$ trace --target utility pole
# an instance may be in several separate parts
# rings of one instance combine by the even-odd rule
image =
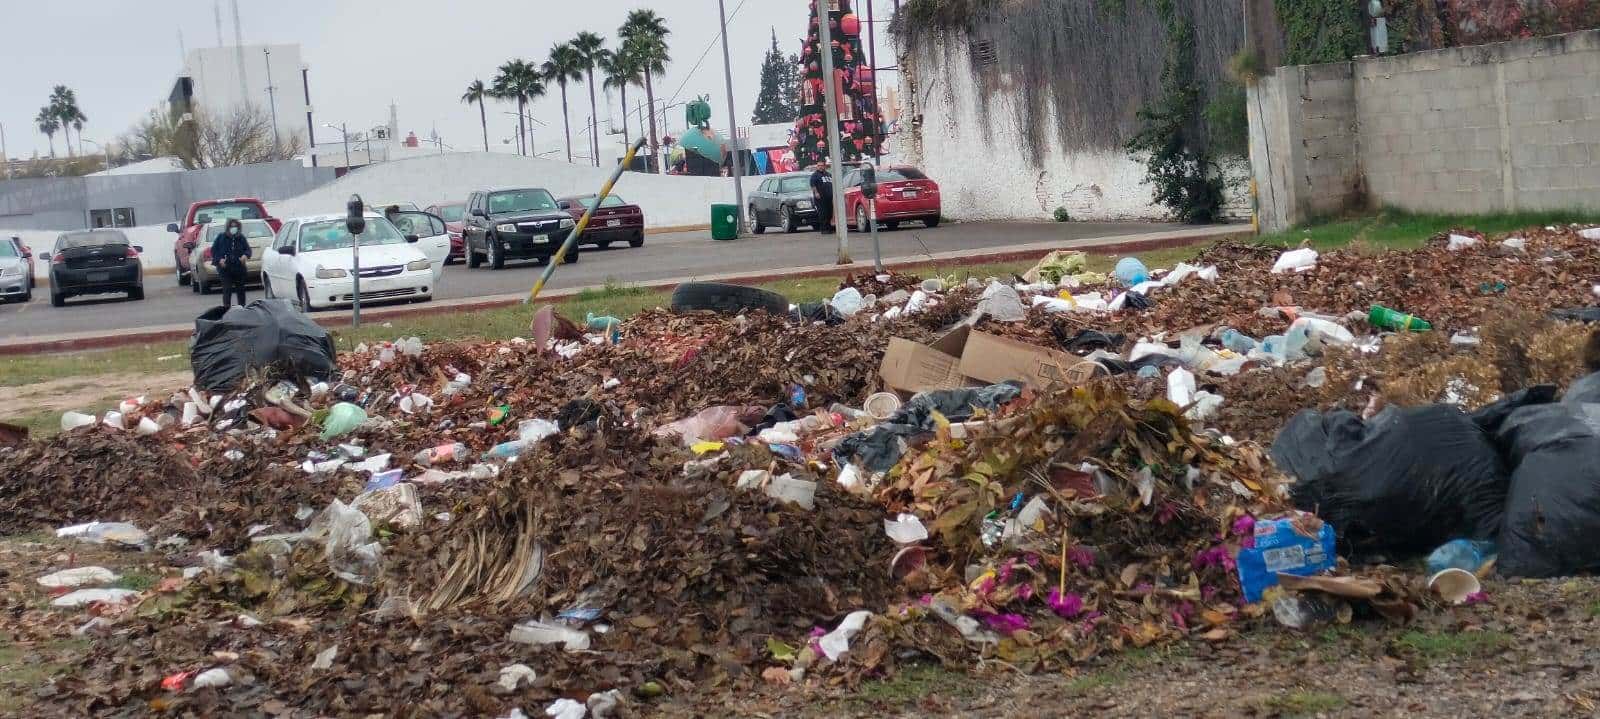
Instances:
[[[250,103],[248,92],[248,85],[241,22],[238,4],[238,0],[231,0],[235,38],[235,50],[239,79],[241,86],[241,102]]]
[[[315,149],[317,145],[316,140],[312,106],[309,95],[308,68],[301,66],[302,82],[304,93],[308,134],[308,150],[313,168],[318,167],[318,159]]]
[[[881,165],[882,141],[884,137],[881,106],[879,102],[876,54],[875,44],[876,28],[874,16],[873,0],[865,0],[867,13],[869,65],[873,74],[873,81],[872,104],[877,117],[874,123],[875,133],[872,162],[875,167]]]
[[[0,122],[0,165],[4,165],[5,176],[8,180],[12,178],[11,166],[8,153],[6,149],[4,125]]]
[[[834,196],[833,208],[838,244],[837,264],[850,264],[851,260],[848,251],[848,232],[842,216],[844,205],[844,196],[842,178],[842,156],[840,144],[837,98],[829,24],[833,19],[826,3],[818,1],[817,5],[819,33],[818,53],[822,59],[822,66],[826,135],[830,160],[829,164]]]
[[[744,173],[743,153],[738,147],[737,119],[731,75],[731,63],[727,31],[727,23],[724,0],[718,0],[722,50],[724,56],[725,76],[728,109],[731,150],[734,156],[734,185],[736,200],[736,236],[745,235],[745,206],[742,185],[742,177]]]
[[[269,105],[272,125],[274,144],[274,154],[281,146],[278,131],[275,97],[275,86],[272,81],[270,59],[270,49],[264,46],[263,50],[265,61],[267,85],[266,89],[269,96]]]

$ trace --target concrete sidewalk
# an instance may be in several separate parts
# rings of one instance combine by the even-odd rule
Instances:
[[[1220,225],[1150,233],[1014,245],[1006,248],[989,248],[932,253],[916,257],[904,257],[883,263],[889,268],[935,265],[962,265],[1035,259],[1055,250],[1076,249],[1107,253],[1158,249],[1249,235],[1248,225]],[[192,323],[121,329],[109,332],[87,332],[0,340],[0,355],[10,355],[97,349],[188,338],[194,332]],[[744,284],[759,284],[786,278],[800,278],[858,273],[874,269],[870,259],[849,264],[815,265],[777,270],[698,275],[629,284],[650,289],[668,289],[687,281],[711,281]],[[373,308],[362,312],[364,325],[397,319],[505,307],[522,302],[527,295],[519,293],[435,301],[421,305]],[[319,324],[329,328],[350,326],[350,310],[317,312],[312,317]],[[604,289],[603,284],[546,291],[538,301],[555,302],[589,290]]]

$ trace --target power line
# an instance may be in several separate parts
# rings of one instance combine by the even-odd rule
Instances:
[[[718,33],[714,36],[692,68],[689,74],[666,103],[670,104],[678,97],[682,90],[693,77],[713,47],[717,45],[723,35],[720,29]],[[728,16],[727,23],[731,24],[744,5],[746,0],[742,0]]]

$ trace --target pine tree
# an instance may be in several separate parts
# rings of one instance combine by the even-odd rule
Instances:
[[[768,124],[794,122],[798,113],[795,104],[798,98],[794,85],[797,74],[797,65],[792,68],[780,50],[776,34],[773,29],[771,46],[764,59],[761,72],[761,86],[752,117],[752,124]]]
[[[791,145],[798,168],[810,168],[827,156],[820,39],[818,30],[819,2],[825,3],[831,38],[839,117],[842,162],[854,163],[880,154],[883,136],[881,117],[876,100],[875,79],[862,46],[860,34],[862,23],[852,10],[853,0],[812,0],[810,21],[800,60],[804,63],[804,78],[800,84],[799,112]]]

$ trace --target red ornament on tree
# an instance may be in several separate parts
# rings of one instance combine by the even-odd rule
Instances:
[[[846,36],[857,37],[860,32],[860,20],[854,13],[843,15],[840,21],[839,26]]]

